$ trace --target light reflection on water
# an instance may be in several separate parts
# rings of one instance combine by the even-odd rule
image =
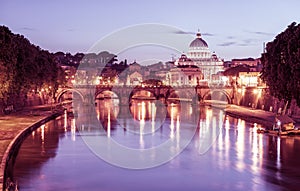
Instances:
[[[257,133],[258,124],[254,124],[224,115],[222,111],[205,107],[200,109],[200,117],[197,130],[193,140],[182,153],[169,162],[158,167],[145,170],[129,170],[116,167],[109,164],[96,157],[83,142],[76,128],[81,128],[88,132],[93,132],[93,127],[84,126],[76,127],[80,119],[62,117],[43,126],[31,134],[22,145],[15,163],[14,177],[20,186],[20,190],[243,190],[296,190],[299,183],[300,169],[300,153],[295,151],[300,150],[300,137],[273,137]],[[159,106],[152,101],[137,101],[130,106],[131,113],[122,113],[122,108],[117,107],[113,100],[98,100],[96,112],[98,119],[104,127],[103,135],[131,148],[148,148],[162,143],[169,139],[176,142],[176,147],[170,149],[174,151],[178,150],[182,131],[187,130],[181,122],[182,118],[192,120],[198,119],[192,115],[197,113],[190,104],[173,104],[166,107]],[[134,117],[136,126],[128,126],[125,119],[120,125],[117,120],[121,117]],[[210,147],[203,149],[203,143],[211,143]],[[179,115],[181,110],[187,111],[183,116]],[[162,153],[153,153],[152,157]],[[168,124],[164,126],[160,126],[164,122]]]

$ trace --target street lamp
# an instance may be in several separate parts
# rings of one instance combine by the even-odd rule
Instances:
[[[279,134],[281,131],[281,121],[279,119],[277,122],[277,126],[279,130]]]
[[[100,80],[99,79],[95,79],[94,83],[96,84],[94,85],[99,85],[100,84]]]

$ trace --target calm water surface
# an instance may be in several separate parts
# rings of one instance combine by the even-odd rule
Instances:
[[[158,106],[152,101],[135,101],[130,108],[129,116],[136,122],[137,128],[123,121],[117,120],[116,116],[125,115],[120,108],[116,106],[112,100],[100,100],[97,104],[97,117],[106,129],[103,136],[107,136],[123,145],[134,148],[149,148],[155,144],[159,144],[168,139],[180,140],[180,129],[184,129],[184,120],[198,120],[198,128],[189,131],[195,131],[195,135],[188,146],[177,156],[172,160],[156,167],[142,170],[132,170],[111,165],[94,154],[85,143],[82,137],[82,132],[86,132],[86,135],[93,136],[92,130],[85,126],[84,130],[76,124],[78,119],[61,117],[42,126],[30,135],[22,145],[16,160],[14,171],[14,178],[18,183],[21,191],[38,190],[52,191],[65,190],[73,190],[84,191],[88,190],[119,191],[152,190],[185,190],[189,191],[198,190],[300,190],[300,137],[276,137],[255,133],[258,125],[227,116],[220,110],[204,107],[194,108],[189,104],[171,104],[167,107]],[[212,143],[206,152],[200,152],[202,134],[214,128],[211,135]],[[184,111],[184,115],[179,116],[179,111]],[[131,156],[121,156],[129,160]]]

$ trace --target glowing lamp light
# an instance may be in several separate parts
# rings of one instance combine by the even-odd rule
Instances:
[[[95,82],[96,85],[100,84],[100,80],[98,79],[96,79]]]
[[[258,93],[258,97],[261,97],[262,93],[262,89],[259,89]]]
[[[281,121],[279,119],[277,122],[277,126],[281,126]]]
[[[222,76],[222,80],[224,83],[228,81],[228,77],[224,76]]]

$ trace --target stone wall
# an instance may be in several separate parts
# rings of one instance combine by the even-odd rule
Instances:
[[[6,104],[4,104],[0,99],[0,115],[4,114],[4,112],[3,110],[8,107],[13,109],[12,113],[13,112],[21,110],[25,107],[35,106],[40,105],[51,103],[51,97],[48,95],[44,93],[30,93],[25,96],[23,95],[22,97],[21,95],[15,98],[13,98],[13,101],[10,101]],[[9,107],[12,106],[14,107]]]
[[[246,88],[243,96],[239,97],[238,104],[239,105],[253,108],[257,109],[261,109],[266,111],[270,111],[276,113],[281,113],[285,107],[285,103],[282,99],[281,101],[274,97],[270,95],[267,89],[262,89],[261,92],[254,90],[257,88]],[[298,106],[297,105],[295,100],[292,100],[289,104],[287,110],[286,109],[286,114],[293,116],[299,116],[300,118],[300,107]]]

